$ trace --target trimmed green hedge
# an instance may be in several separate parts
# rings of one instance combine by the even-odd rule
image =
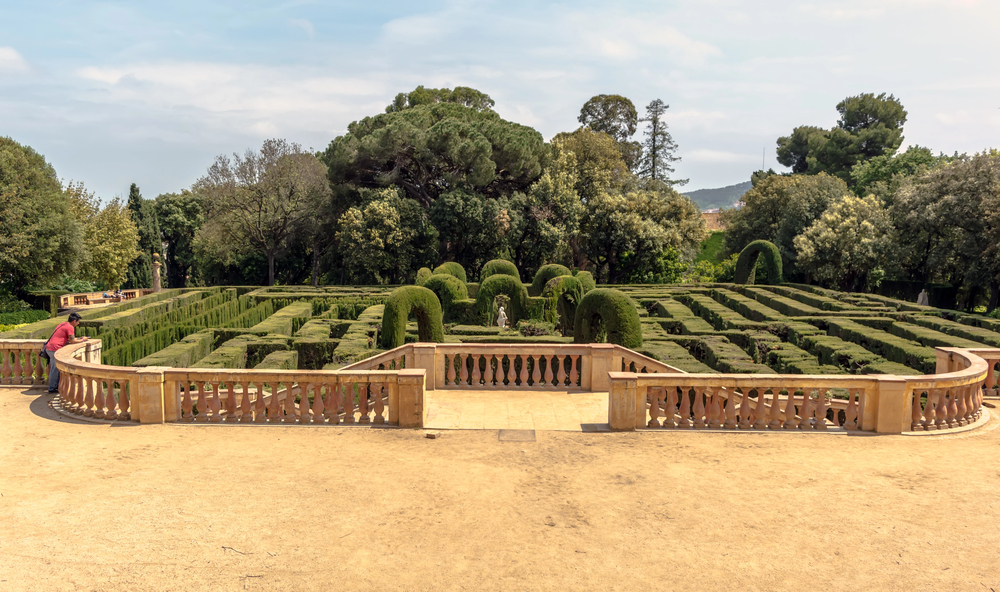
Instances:
[[[758,262],[763,261],[766,271],[767,283],[772,285],[782,283],[782,260],[779,250],[773,243],[763,240],[758,240],[752,242],[742,250],[737,260],[735,272],[735,283],[740,284],[753,283],[754,279],[752,275]]]
[[[453,262],[446,262],[440,265],[433,270],[432,275],[443,274],[451,275],[457,278],[463,282],[467,282],[467,276],[465,270],[461,264],[451,261]]]
[[[574,276],[558,276],[548,281],[542,293],[545,304],[545,320],[556,323],[564,336],[572,336],[577,305],[582,299],[586,291],[582,282]]]
[[[545,286],[551,279],[561,276],[573,276],[568,268],[560,264],[548,264],[540,267],[536,273],[529,289],[529,295],[534,296],[541,296]]]
[[[572,275],[582,284],[584,293],[589,292],[597,287],[596,281],[590,271],[577,271]]]
[[[646,340],[637,351],[642,354],[689,373],[710,373],[715,372],[712,368],[700,361],[688,351],[688,349],[673,341]]]
[[[515,326],[517,321],[527,318],[531,318],[528,313],[528,293],[524,286],[518,278],[506,275],[494,275],[481,282],[476,299],[476,307],[479,317],[485,319],[490,312],[497,296],[501,294],[507,295],[510,299],[510,310],[505,311],[508,317],[507,326]]]
[[[889,360],[915,369],[924,374],[934,373],[936,366],[936,355],[933,349],[903,338],[873,329],[852,321],[844,319],[831,319],[828,324],[829,328],[829,334],[860,345],[866,349]]]
[[[598,288],[586,294],[578,305],[574,325],[574,341],[578,343],[592,343],[597,341],[600,332],[606,333],[606,342],[617,344],[629,348],[635,348],[642,345],[643,339],[639,317],[635,302],[621,291],[608,288]]]
[[[211,329],[204,329],[182,339],[178,342],[172,344],[161,350],[142,358],[131,364],[135,367],[158,366],[181,368],[191,367],[211,352],[215,339],[215,331]]]
[[[250,329],[257,331],[264,331],[269,334],[291,336],[309,320],[312,314],[312,303],[307,301],[303,301],[290,304],[282,308]]]
[[[51,317],[56,315],[60,307],[60,296],[67,294],[70,292],[55,290],[43,290],[32,292],[24,298],[24,301],[29,303],[33,308],[48,311]]]
[[[52,316],[47,310],[29,310],[28,311],[4,313],[0,313],[0,325],[11,325],[26,324],[48,319]]]
[[[671,321],[660,321],[661,326],[669,333],[691,335],[714,333],[714,328],[707,321],[696,315],[685,304],[673,299],[665,299],[655,302],[654,309],[658,316],[671,319]]]
[[[298,352],[294,350],[284,350],[273,352],[264,357],[262,361],[254,366],[255,369],[261,370],[265,369],[272,370],[293,370],[298,369]]]
[[[404,286],[393,290],[386,302],[382,322],[382,345],[386,350],[404,345],[407,319],[412,312],[417,316],[420,342],[444,342],[444,336],[441,305],[436,294],[428,288],[416,286]]]
[[[415,280],[415,285],[419,286],[423,286],[427,279],[429,279],[433,274],[431,270],[426,267],[421,267],[417,272]]]
[[[519,271],[514,263],[506,260],[496,259],[486,263],[481,270],[480,277],[481,282],[493,275],[509,275],[514,277],[520,279]]]
[[[436,294],[441,303],[445,322],[449,322],[453,321],[454,305],[455,302],[469,299],[466,284],[454,276],[446,274],[437,274],[433,275],[424,282],[423,287],[431,290]]]

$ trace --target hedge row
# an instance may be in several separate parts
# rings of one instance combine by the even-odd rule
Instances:
[[[781,286],[770,286],[768,289],[773,292],[809,305],[824,311],[848,311],[859,310],[859,306],[818,294],[811,293],[785,285]]]
[[[498,295],[505,294],[510,298],[510,304],[506,313],[508,320],[508,326],[514,326],[517,321],[527,318],[531,318],[528,313],[528,293],[524,286],[519,279],[506,275],[494,275],[481,282],[475,302],[478,314],[483,318],[487,317],[491,310]],[[541,301],[541,308],[544,312],[544,301]]]
[[[367,358],[378,353],[383,350],[378,349],[379,329],[380,325],[384,328],[383,318],[386,305],[376,305],[365,310],[351,325],[344,334],[334,352],[334,358],[330,365],[323,367],[337,366]]]
[[[422,286],[430,290],[436,294],[441,304],[444,322],[454,322],[455,302],[469,299],[466,284],[454,276],[446,274],[436,274],[427,279]]]
[[[913,315],[906,318],[917,325],[927,327],[943,333],[981,343],[991,347],[1000,347],[1000,335],[990,330],[927,315]]]
[[[950,335],[922,326],[899,321],[892,324],[890,330],[890,334],[931,347],[947,347],[974,348],[989,347],[985,343],[961,337]],[[995,337],[1000,338],[1000,334]]]
[[[643,339],[636,302],[619,290],[607,288],[598,288],[587,293],[577,307],[574,325],[574,343],[592,343],[598,341],[602,333],[606,335],[606,342],[620,345],[627,348],[635,348],[642,345]]]
[[[742,349],[723,336],[702,336],[693,341],[690,348],[697,358],[718,372],[728,373],[749,374],[773,373],[773,369],[758,363]]]
[[[251,330],[265,331],[269,334],[291,336],[309,320],[312,314],[312,304],[306,301],[289,304],[271,315],[265,320],[252,327]]]
[[[749,320],[738,313],[720,304],[707,295],[691,293],[677,296],[677,299],[689,307],[691,311],[710,323],[717,331],[733,329],[763,329],[765,325],[759,322]]]
[[[429,342],[442,342],[444,337],[441,305],[436,294],[428,288],[417,286],[404,286],[394,290],[386,301],[381,326],[381,346],[387,350],[404,345],[407,320],[412,313],[418,320],[420,341]],[[507,276],[494,276],[499,278]]]
[[[790,298],[778,295],[766,289],[748,286],[744,287],[740,286],[740,291],[745,295],[775,310],[779,313],[788,316],[829,316],[829,312],[824,315],[824,312],[813,306],[794,300]]]
[[[875,331],[870,328],[850,320],[835,319],[829,321],[829,334],[860,345],[866,349],[885,358],[890,361],[905,365],[925,374],[934,373],[936,365],[936,355],[933,349],[914,342],[888,333]]]
[[[760,322],[766,322],[781,321],[788,320],[786,316],[771,308],[751,298],[746,297],[741,294],[724,289],[712,289],[711,294],[712,298],[721,304],[733,310],[746,318]]]
[[[32,323],[50,318],[51,314],[45,310],[30,310],[18,312],[0,313],[0,325],[16,325]]]
[[[211,329],[202,329],[161,350],[135,361],[130,365],[135,367],[160,366],[180,368],[188,368],[209,354],[212,350],[215,338],[215,331]]]
[[[529,296],[541,296],[545,286],[552,278],[563,276],[573,276],[568,268],[559,264],[548,264],[540,267],[536,273],[528,290]]]
[[[431,275],[442,274],[452,275],[462,281],[463,283],[468,281],[467,275],[462,265],[456,262],[445,262],[434,269]]]
[[[706,321],[692,312],[685,304],[673,299],[665,299],[654,302],[653,310],[659,317],[672,319],[672,321],[661,321],[661,326],[668,332],[674,334],[704,334],[714,332],[714,328]]]
[[[102,364],[118,366],[129,366],[135,361],[155,353],[201,329],[200,327],[184,326],[170,326],[141,336],[133,340],[118,344],[113,347],[102,349]]]
[[[510,261],[500,259],[496,259],[486,263],[481,270],[480,277],[481,282],[494,275],[509,275],[515,277],[520,281],[520,275],[519,271],[514,263]]]
[[[673,341],[657,340],[644,340],[643,345],[635,351],[689,373],[710,373],[715,372],[712,368],[700,361],[690,353],[688,349]]]
[[[262,370],[293,370],[298,369],[298,352],[294,350],[281,350],[269,354],[259,363],[254,366],[255,369]]]

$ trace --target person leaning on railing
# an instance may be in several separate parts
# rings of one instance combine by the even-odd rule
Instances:
[[[49,380],[48,393],[58,393],[59,372],[55,363],[55,352],[61,348],[68,344],[78,343],[87,339],[85,336],[79,339],[75,338],[75,330],[81,320],[80,315],[74,312],[69,315],[67,321],[59,324],[49,339],[44,346],[49,357]]]

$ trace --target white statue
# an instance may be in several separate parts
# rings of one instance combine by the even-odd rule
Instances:
[[[503,305],[499,309],[497,318],[498,326],[503,329],[505,326],[507,321],[507,317]]]
[[[159,292],[162,290],[161,283],[160,269],[162,265],[159,260],[159,254],[153,252],[152,275],[153,284],[152,287],[153,292]]]
[[[929,298],[926,290],[922,290],[918,295],[917,304],[924,306],[929,306]]]

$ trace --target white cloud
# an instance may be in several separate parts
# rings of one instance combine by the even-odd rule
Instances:
[[[313,25],[310,21],[303,19],[298,19],[290,18],[287,23],[292,26],[300,29],[305,32],[307,36],[311,39],[315,36],[315,29]]]
[[[6,71],[9,72],[25,72],[30,69],[27,63],[18,51],[11,47],[0,47],[0,72]]]
[[[758,155],[743,154],[722,150],[700,149],[695,149],[682,155],[684,160],[694,163],[733,163],[754,162],[758,162]]]
[[[633,59],[651,52],[666,51],[669,56],[679,61],[701,64],[709,58],[722,56],[721,49],[705,42],[694,39],[676,29],[667,17],[660,15],[635,16],[616,14],[577,13],[566,16],[567,25],[576,31],[579,42],[594,49],[600,55],[616,59]]]

